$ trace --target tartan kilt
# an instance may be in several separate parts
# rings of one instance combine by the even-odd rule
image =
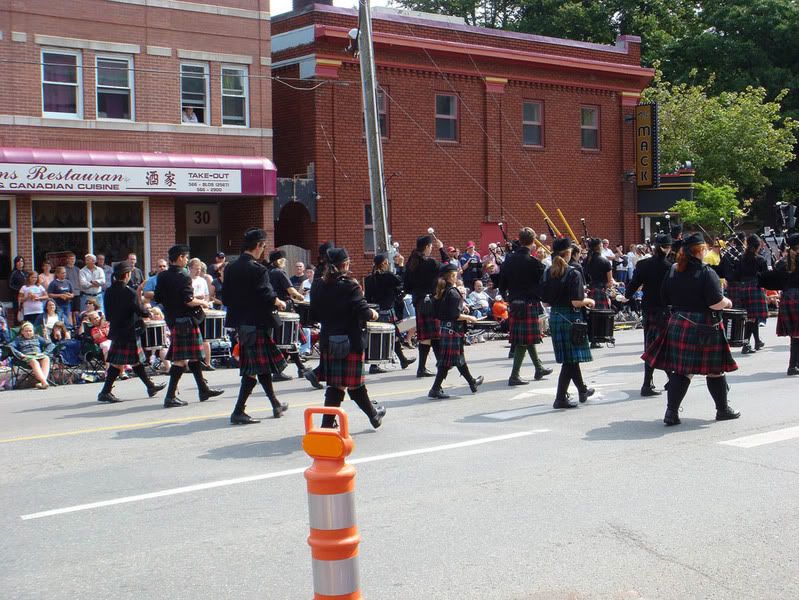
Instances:
[[[328,386],[335,387],[356,388],[365,385],[364,366],[364,352],[350,352],[344,359],[335,359],[330,357],[328,349],[323,348],[321,351],[321,358],[320,363],[322,367]]]
[[[571,342],[571,322],[582,319],[581,313],[579,310],[564,306],[552,306],[549,320],[550,332],[554,349],[556,362],[560,364],[567,363],[579,363],[593,361],[587,337],[583,344],[576,345]]]
[[[534,303],[526,303],[524,307],[524,315],[521,317],[515,317],[512,309],[509,318],[509,338],[511,345],[518,346],[528,346],[542,342],[543,338],[540,317],[542,310],[539,302]]]
[[[776,331],[777,335],[783,337],[787,336],[792,337],[799,337],[799,288],[791,288],[783,290],[779,308]]]
[[[645,348],[648,348],[661,334],[665,329],[668,322],[669,315],[667,313],[665,308],[645,311],[643,318],[643,327],[645,339]]]
[[[440,331],[439,339],[437,367],[442,368],[448,368],[465,365],[464,348],[464,338],[462,334],[448,327],[442,327]]]
[[[244,332],[239,328],[239,342],[240,376],[255,376],[272,372],[278,373],[285,369],[287,365],[283,352],[277,348],[268,330],[260,327],[253,332]]]
[[[731,298],[733,302],[733,308],[745,309],[747,313],[747,319],[752,320],[766,320],[768,316],[768,308],[764,290],[757,285],[757,282],[738,282],[735,287],[735,298]]]
[[[127,365],[146,364],[146,357],[141,345],[140,338],[135,334],[133,338],[113,339],[106,359],[109,364],[114,365]]]
[[[439,333],[440,323],[434,316],[435,315],[425,316],[421,315],[418,304],[414,306],[416,314],[416,332],[418,341],[425,341],[438,338]]]
[[[595,309],[611,309],[611,303],[607,286],[601,286],[589,285],[588,297],[593,299],[595,302]]]
[[[700,340],[699,325],[714,325],[717,321],[711,312],[696,312],[680,311],[672,313],[665,329],[652,344],[647,347],[642,357],[651,367],[669,372],[673,371],[680,375],[698,374],[709,375],[735,371],[738,367],[732,356],[729,345],[723,331],[723,325],[718,328],[713,340],[707,344]]]
[[[174,326],[170,328],[170,346],[167,355],[167,360],[178,361],[186,360],[191,361],[197,361],[202,360],[203,348],[203,339],[199,327],[190,319],[177,321]]]

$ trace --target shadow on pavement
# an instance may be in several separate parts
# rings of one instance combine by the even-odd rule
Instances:
[[[176,437],[190,435],[196,433],[231,428],[228,417],[221,417],[216,419],[209,419],[193,421],[182,423],[166,423],[153,426],[117,431],[114,439],[151,439],[169,437]]]
[[[656,439],[680,431],[704,429],[716,421],[709,421],[694,419],[682,419],[682,424],[672,427],[666,427],[661,419],[650,421],[619,421],[611,423],[606,426],[587,431],[583,439],[589,441],[633,440],[640,439]]]
[[[163,399],[156,398],[151,399],[125,400],[121,403],[115,404],[104,404],[97,402],[93,404],[101,410],[90,412],[82,412],[67,414],[58,418],[63,419],[105,417],[115,417],[150,412],[160,412],[164,418],[171,418],[189,416],[188,413],[184,414],[185,410],[181,412],[181,408],[188,408],[186,407],[180,407],[167,410],[163,408]],[[188,400],[190,406],[200,403],[196,399]],[[203,404],[209,404],[213,401],[208,401]]]
[[[303,435],[296,435],[276,440],[261,440],[208,449],[205,454],[198,456],[202,459],[220,460],[237,459],[264,458],[280,456],[286,456],[297,453],[303,453],[302,444]],[[352,437],[375,434],[375,430],[371,429],[350,433]],[[252,428],[259,427],[263,424],[246,426]]]

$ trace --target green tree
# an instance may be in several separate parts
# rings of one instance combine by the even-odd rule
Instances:
[[[712,234],[725,235],[728,230],[721,222],[722,218],[730,220],[731,212],[736,218],[744,215],[739,205],[736,189],[729,185],[715,185],[704,182],[696,183],[693,200],[684,199],[677,202],[669,211],[678,214],[683,222],[692,225],[699,225]]]

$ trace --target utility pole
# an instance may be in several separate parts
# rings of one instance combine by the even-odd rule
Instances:
[[[365,135],[367,148],[372,212],[376,252],[386,252],[389,246],[388,238],[382,150],[377,103],[377,86],[372,31],[370,0],[359,0],[359,11],[360,31],[358,43],[362,84],[365,125]]]

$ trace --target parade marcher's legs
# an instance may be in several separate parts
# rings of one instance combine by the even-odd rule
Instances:
[[[374,401],[370,401],[367,390],[365,385],[354,389],[348,389],[348,393],[350,397],[356,404],[367,416],[374,429],[381,427],[382,419],[386,413],[386,408]]]
[[[716,408],[716,420],[730,420],[740,418],[740,413],[733,410],[728,403],[728,387],[725,374],[720,376],[707,376],[707,387],[714,401]]]
[[[692,378],[674,373],[670,373],[667,394],[667,409],[664,418],[664,423],[668,426],[677,425],[681,423],[679,416],[679,411],[681,403],[687,393]]]
[[[288,404],[279,402],[274,391],[271,373],[262,373],[258,375],[258,380],[268,398],[273,409],[273,418],[280,418],[284,412],[288,409]]]
[[[247,400],[257,384],[256,378],[249,376],[242,376],[239,393],[236,405],[230,419],[231,424],[249,424],[261,422],[251,417],[245,413]]]

